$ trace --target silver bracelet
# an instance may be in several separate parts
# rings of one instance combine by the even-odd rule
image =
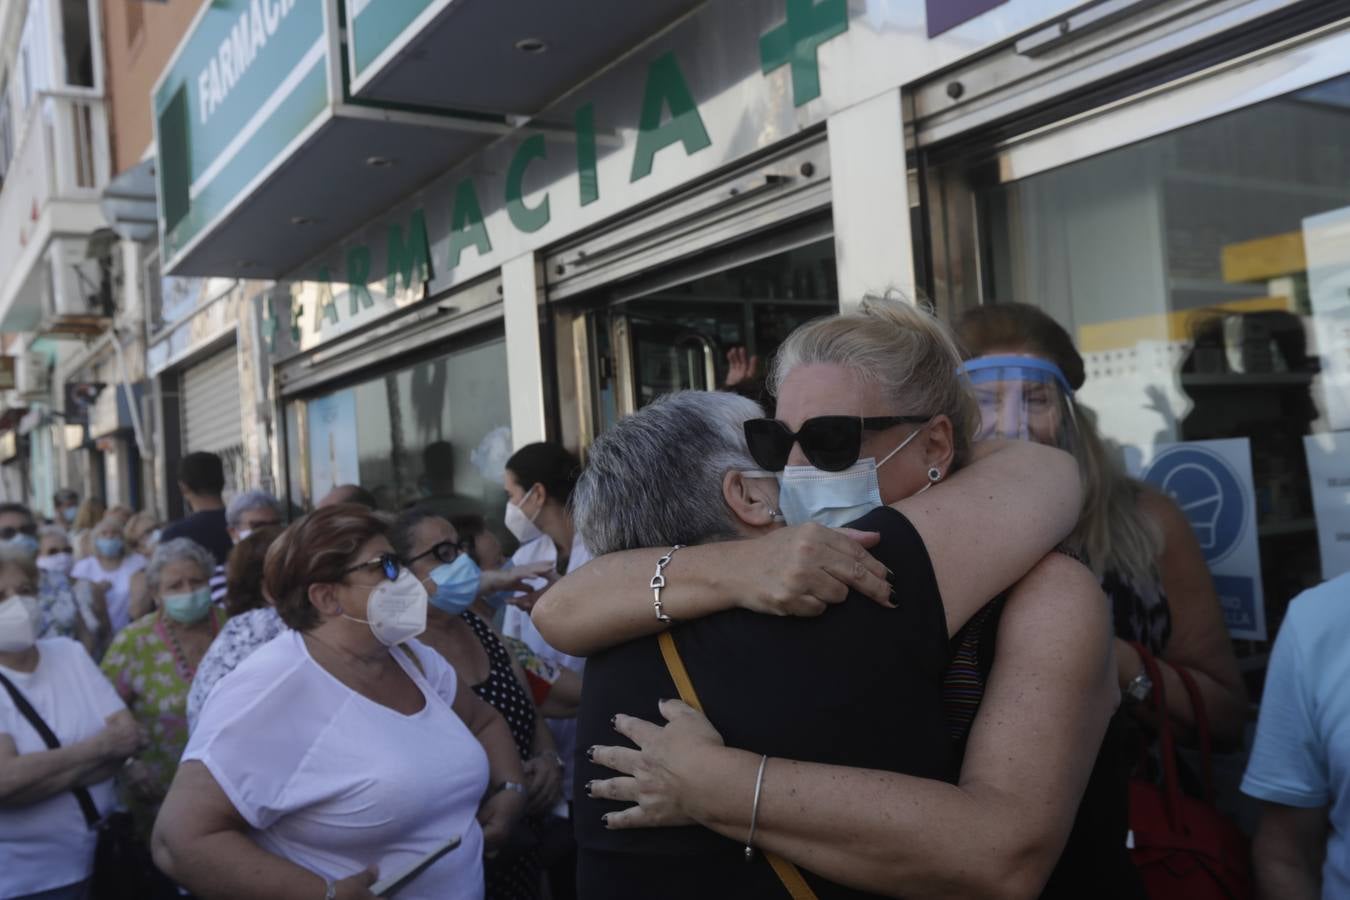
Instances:
[[[670,551],[657,562],[655,572],[649,584],[654,594],[653,605],[656,618],[661,622],[668,625],[673,623],[672,619],[664,613],[661,597],[661,591],[666,585],[664,570],[670,563],[676,551],[686,546],[681,544],[676,544]]]
[[[764,755],[761,760],[756,779],[749,832],[744,850],[745,862],[751,862],[754,853],[753,842],[755,833],[762,786],[768,756]]]
[[[325,900],[335,900],[336,894],[336,883],[331,880],[325,879]]]

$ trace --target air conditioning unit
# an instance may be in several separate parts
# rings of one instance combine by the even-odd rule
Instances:
[[[44,400],[49,398],[51,380],[51,371],[47,356],[39,353],[26,352],[18,355],[16,370],[16,386],[15,391],[21,400],[26,401]]]

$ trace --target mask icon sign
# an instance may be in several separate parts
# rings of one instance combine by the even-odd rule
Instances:
[[[1237,475],[1227,461],[1209,449],[1181,444],[1162,451],[1144,471],[1144,479],[1174,500],[1187,516],[1207,561],[1211,565],[1225,559],[1239,545],[1247,520],[1246,511],[1250,501]]]

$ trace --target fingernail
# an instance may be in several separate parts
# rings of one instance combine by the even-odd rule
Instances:
[[[595,783],[593,780],[586,783],[584,789],[588,797],[592,795],[592,787]]]
[[[586,752],[587,759],[590,761],[593,761],[596,747],[592,746],[593,747],[588,748]]]
[[[610,722],[612,728],[617,728],[617,715],[611,717]]]
[[[608,824],[609,814],[603,814],[601,818],[602,825],[608,829]]]
[[[895,590],[893,589],[890,596],[889,602],[890,608],[898,608],[898,604],[897,597]]]
[[[893,588],[896,582],[896,578],[895,574],[888,569],[888,573],[886,577],[887,584],[888,582]]]

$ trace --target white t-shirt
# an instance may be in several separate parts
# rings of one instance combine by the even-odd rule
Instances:
[[[542,658],[568,668],[580,674],[584,671],[585,659],[566,654],[552,648],[534,626],[529,614],[514,606],[506,606],[502,633],[521,640]],[[546,720],[564,764],[563,796],[570,801],[573,777],[576,725],[575,718]],[[511,558],[512,567],[544,561],[556,562],[557,552],[552,539],[544,535],[521,546]],[[592,556],[579,534],[576,534],[569,557],[568,572],[574,571],[591,560]],[[543,578],[532,580],[535,589],[543,587],[547,582]]]
[[[456,834],[463,842],[400,891],[400,900],[478,900],[483,897],[483,837],[475,815],[489,783],[488,759],[481,745],[451,708],[457,685],[455,670],[437,653],[411,640],[426,677],[398,649],[391,652],[427,699],[422,710],[407,717],[348,688],[312,659],[300,633],[286,630],[251,655],[215,685],[182,758],[205,764],[264,849],[331,880],[346,878],[373,864],[385,876],[401,870]]]
[[[75,563],[70,576],[72,580],[86,580],[96,584],[107,584],[106,600],[112,633],[120,632],[130,621],[129,592],[132,575],[146,567],[146,557],[134,553],[124,556],[118,568],[113,571],[105,570],[95,556],[86,557]]]
[[[0,808],[0,897],[14,897],[53,889],[88,879],[92,870],[97,833],[89,830],[78,803],[71,791],[64,791],[45,800],[22,808]],[[31,674],[0,667],[0,671],[25,697],[65,747],[94,736],[105,727],[107,717],[127,708],[81,645],[63,636],[38,640],[39,663]],[[16,708],[7,691],[0,687],[0,732],[12,738],[20,755],[48,750],[45,742]],[[110,779],[87,788],[100,813],[105,814],[114,806],[114,782]]]

